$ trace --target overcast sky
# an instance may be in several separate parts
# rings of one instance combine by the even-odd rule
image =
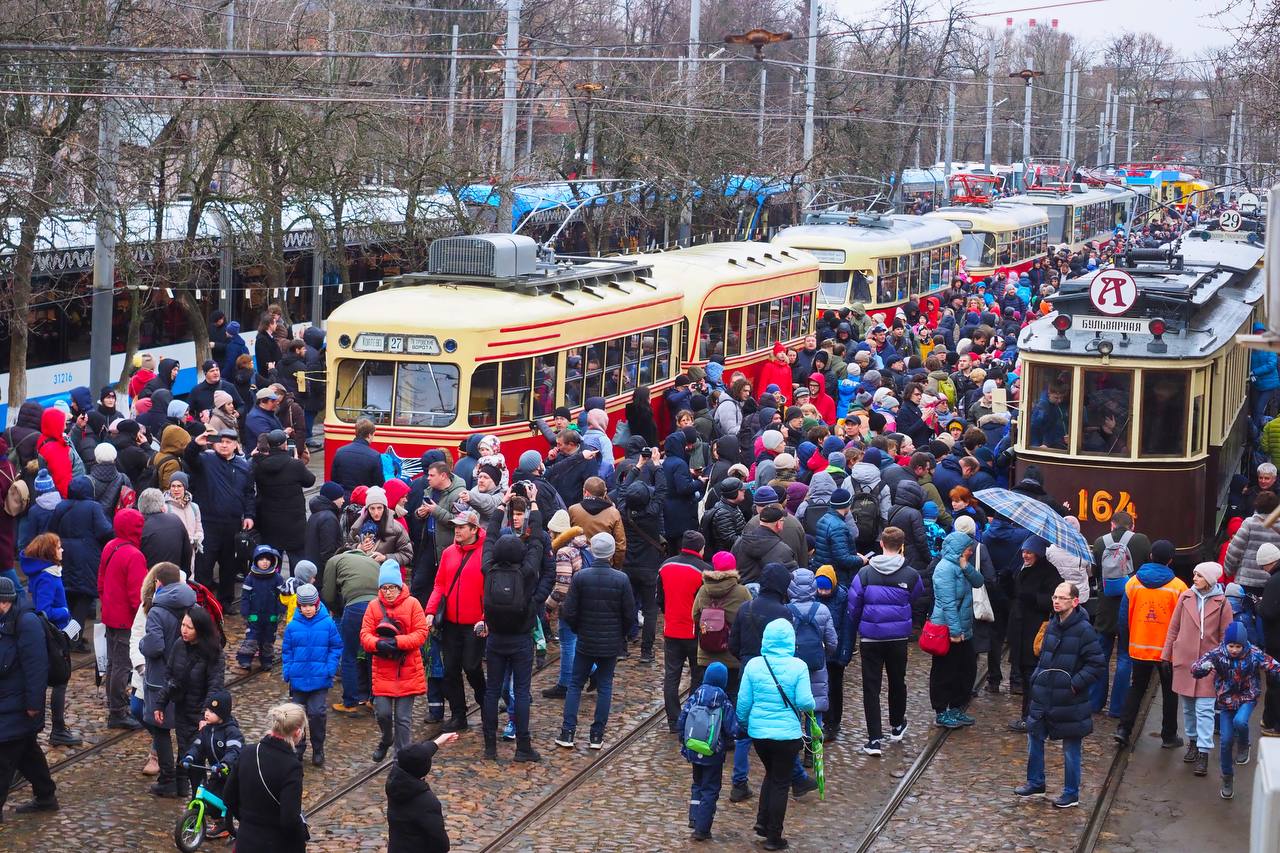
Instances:
[[[1234,34],[1225,28],[1239,25],[1239,15],[1230,12],[1215,15],[1232,4],[1231,0],[1103,0],[1085,3],[1064,2],[1056,7],[1010,13],[1005,10],[1035,6],[1048,6],[1053,0],[974,0],[967,6],[971,14],[997,13],[975,19],[979,23],[1002,29],[1008,17],[1013,17],[1016,25],[1025,25],[1030,18],[1036,18],[1038,26],[1048,26],[1051,19],[1058,18],[1060,29],[1086,40],[1104,40],[1113,35],[1125,31],[1153,33],[1185,56],[1194,56],[1206,48],[1227,46],[1236,40]],[[881,0],[824,0],[823,5],[853,19],[866,16],[867,10],[881,7]],[[949,4],[938,2],[938,9],[943,10]]]

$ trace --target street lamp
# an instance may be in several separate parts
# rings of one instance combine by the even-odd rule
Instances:
[[[749,45],[753,47],[755,52],[753,58],[757,61],[763,61],[763,48],[768,45],[791,40],[793,36],[790,32],[780,32],[776,33],[762,28],[755,28],[743,34],[737,35],[726,35],[724,39],[726,44],[743,45]]]
[[[594,150],[595,138],[595,132],[593,108],[593,100],[594,94],[603,90],[603,85],[593,81],[582,81],[573,86],[574,90],[585,93],[587,98],[587,133],[585,157],[585,163],[588,174],[595,176]]]
[[[1024,115],[1023,128],[1023,161],[1029,160],[1031,155],[1032,90],[1032,83],[1035,78],[1044,76],[1044,72],[1033,70],[1029,66],[1020,70],[1012,72],[1007,76],[1022,79],[1025,85]]]

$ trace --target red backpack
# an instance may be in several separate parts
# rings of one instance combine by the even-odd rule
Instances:
[[[223,628],[224,612],[221,604],[217,598],[207,587],[193,579],[189,578],[187,584],[192,588],[196,595],[196,604],[202,607],[209,614],[222,637],[225,645],[225,633]]]
[[[729,647],[730,625],[726,612],[723,606],[723,600],[711,599],[708,606],[701,611],[699,622],[699,635],[698,639],[700,648],[709,653],[722,653],[727,652]]]

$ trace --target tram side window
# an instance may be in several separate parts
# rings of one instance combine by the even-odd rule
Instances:
[[[1132,373],[1127,371],[1086,370],[1083,374],[1083,395],[1081,453],[1117,456],[1129,456],[1133,407],[1132,402]]]
[[[1047,230],[1050,241],[1054,243],[1061,243],[1068,242],[1070,237],[1069,228],[1069,207],[1062,205],[1056,205],[1045,208],[1049,219]]]
[[[811,332],[814,328],[813,319],[814,297],[812,293],[804,293],[802,297],[802,333],[807,334]]]
[[[603,396],[607,398],[621,393],[623,389],[622,378],[622,360],[623,338],[617,338],[605,342],[605,367]]]
[[[770,346],[774,342],[782,341],[784,338],[784,333],[781,300],[773,300],[769,303],[768,310],[769,336]]]
[[[497,362],[478,366],[472,373],[468,409],[468,422],[471,427],[495,426],[497,421],[498,375],[499,371]]]
[[[538,357],[537,373],[533,398],[533,417],[548,417],[553,413],[556,406],[556,389],[558,366],[558,354],[550,353]]]
[[[743,338],[742,321],[742,309],[736,308],[725,311],[726,319],[726,328],[725,357],[738,356],[742,351],[741,347]]]
[[[724,311],[709,311],[704,314],[700,330],[698,356],[700,360],[708,360],[716,355],[724,356],[725,326],[726,320]]]
[[[673,327],[668,326],[657,329],[657,357],[655,377],[655,381],[663,381],[671,376],[671,353],[673,333]]]
[[[1144,371],[1143,380],[1140,451],[1143,456],[1181,456],[1186,454],[1186,434],[1188,391],[1188,373],[1183,371]]]
[[[390,425],[394,382],[395,363],[391,361],[350,359],[342,359],[338,364],[336,380],[335,414],[340,420],[352,423],[363,416],[378,425]]]
[[[651,385],[654,381],[655,341],[653,331],[640,336],[641,354],[641,360],[639,364],[639,372],[637,384],[647,386]]]
[[[531,375],[532,362],[529,358],[501,363],[500,423],[506,423],[521,421],[527,421],[532,388]]]
[[[457,365],[426,362],[400,362],[396,378],[394,422],[396,426],[443,428],[452,424],[457,414],[458,403],[459,371]]]
[[[747,353],[754,352],[760,348],[760,338],[759,319],[761,306],[757,304],[747,305],[745,326],[746,348]],[[825,274],[831,271],[820,272],[820,277]],[[843,294],[838,298],[843,298]]]
[[[583,387],[581,403],[585,405],[585,401],[589,398],[602,395],[602,383],[604,372],[604,345],[601,341],[586,347],[585,362],[585,378]]]
[[[868,273],[861,270],[855,270],[853,274],[852,283],[852,302],[859,302],[868,303],[872,300]]]
[[[624,355],[623,388],[627,390],[634,388],[638,380],[642,384],[648,384],[643,380],[639,379],[640,375],[640,363],[642,347],[641,335],[637,332],[624,338]]]
[[[1065,451],[1069,447],[1070,411],[1071,370],[1048,365],[1039,365],[1032,368],[1032,384],[1034,400],[1027,443],[1029,448]]]
[[[899,259],[891,258],[880,258],[879,263],[879,272],[877,292],[875,302],[880,303],[890,303],[896,300],[897,283],[899,275],[908,275],[908,259],[906,255]]]
[[[568,350],[566,357],[566,374],[565,379],[564,404],[572,409],[582,404],[583,396],[584,368],[584,347],[576,347]]]

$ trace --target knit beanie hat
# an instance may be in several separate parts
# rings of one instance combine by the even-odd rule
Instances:
[[[1223,574],[1223,567],[1219,564],[1215,562],[1200,562],[1193,571],[1193,574],[1202,576],[1208,583],[1211,588],[1218,583]]]
[[[922,507],[922,514],[925,519],[930,520],[937,520],[939,510],[936,503],[932,501],[925,501]]]
[[[341,485],[333,481],[326,481],[319,489],[320,496],[330,501],[334,501],[344,496],[344,490]]]
[[[718,661],[714,661],[708,665],[704,673],[703,680],[703,684],[717,687],[723,690],[727,687],[728,676],[727,669],[724,664]]]
[[[1162,565],[1166,565],[1170,563],[1173,558],[1175,551],[1175,546],[1169,540],[1161,539],[1152,544],[1150,555],[1150,562]]]
[[[12,579],[5,576],[0,576],[0,602],[15,602],[17,598],[17,589]]]
[[[225,391],[218,390],[213,393],[213,404],[215,408],[220,408],[233,402],[233,399],[230,394]]]
[[[118,454],[116,448],[108,442],[101,442],[94,447],[94,458],[96,463],[111,464],[116,462]]]
[[[228,720],[231,715],[233,706],[233,701],[231,693],[226,690],[218,690],[209,694],[205,707],[216,715],[224,722]]]
[[[774,465],[777,470],[794,470],[798,469],[799,465],[797,458],[791,454],[787,453],[780,453],[774,460]]]
[[[762,445],[766,450],[775,451],[780,451],[784,445],[784,439],[781,432],[774,430],[766,430],[762,436]]]
[[[367,507],[374,505],[381,505],[386,508],[388,504],[386,493],[383,487],[379,486],[372,486],[367,489],[364,505]]]
[[[953,528],[956,532],[960,532],[970,536],[974,536],[976,531],[976,523],[973,517],[966,515],[962,515],[955,518]]]
[[[518,469],[527,472],[531,472],[537,469],[543,462],[542,456],[535,450],[530,449],[521,453],[518,460]]]
[[[1261,545],[1256,552],[1256,564],[1259,566],[1265,566],[1275,562],[1280,561],[1280,548],[1272,543],[1268,542]]]
[[[830,565],[823,565],[815,573],[816,582],[819,588],[823,588],[822,583],[825,580],[831,585],[827,588],[834,588],[838,583],[838,579],[834,568]]]
[[[1227,627],[1224,634],[1224,643],[1231,644],[1246,645],[1248,641],[1247,638],[1247,631],[1243,623],[1236,621],[1231,621]]]
[[[303,584],[309,584],[313,583],[318,573],[317,566],[312,562],[308,560],[299,560],[297,565],[292,567],[292,576]]]
[[[833,451],[828,454],[827,460],[829,465],[843,470],[845,468],[846,458],[843,451]]]
[[[189,408],[188,404],[184,401],[178,400],[172,400],[167,407],[167,417],[180,420],[185,419]]]
[[[590,541],[590,550],[593,557],[600,560],[610,560],[614,556],[616,549],[616,544],[614,538],[609,533],[601,532],[594,535]]]
[[[52,476],[47,468],[39,471],[34,481],[35,492],[37,496],[54,491],[55,485]]]
[[[479,464],[476,469],[477,473],[484,473],[496,484],[500,484],[502,477],[502,472],[496,466],[489,464]]]
[[[399,587],[403,587],[403,580],[399,563],[396,560],[388,558],[381,565],[378,577],[378,586],[393,585]]]
[[[713,571],[724,572],[736,571],[736,559],[732,553],[728,551],[719,551],[714,554],[711,560]]]
[[[296,598],[298,606],[318,604],[319,599],[319,594],[315,586],[310,583],[304,583],[296,589]]]
[[[842,508],[850,505],[852,496],[849,491],[842,488],[837,488],[831,494],[828,502],[830,507],[835,508]]]
[[[758,489],[754,494],[753,501],[755,505],[767,505],[780,503],[781,499],[776,490],[767,485]]]

